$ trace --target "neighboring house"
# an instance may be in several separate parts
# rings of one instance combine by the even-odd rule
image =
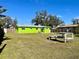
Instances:
[[[50,27],[44,26],[24,26],[20,25],[22,26],[17,26],[17,31],[16,29],[17,33],[50,33]]]
[[[12,26],[8,27],[3,26],[5,34],[6,33],[11,32],[15,32],[16,30],[16,28]]]
[[[76,34],[79,34],[79,25],[77,24],[72,24],[68,25],[60,26],[57,28],[58,32],[72,32]]]
[[[4,32],[6,35],[7,31],[7,28],[4,28]]]

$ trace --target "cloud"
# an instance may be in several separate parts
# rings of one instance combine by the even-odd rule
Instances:
[[[60,15],[58,15],[56,16],[61,18],[63,16]]]

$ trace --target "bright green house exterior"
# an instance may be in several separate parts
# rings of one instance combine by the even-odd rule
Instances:
[[[44,26],[18,26],[17,28],[17,32],[20,33],[50,33],[50,27]]]

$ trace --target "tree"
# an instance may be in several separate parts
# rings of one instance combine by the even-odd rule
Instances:
[[[48,15],[47,11],[41,11],[36,13],[36,16],[33,20],[32,18],[32,22],[34,25],[38,25],[49,26],[53,27],[58,25],[62,23],[64,23],[60,18],[55,15],[51,16],[53,15]]]
[[[12,23],[12,26],[15,28],[17,28],[17,19],[14,19]]]
[[[79,18],[75,18],[73,19],[72,20],[73,24],[79,24]]]
[[[45,11],[38,11],[40,12],[36,12],[36,16],[33,20],[32,18],[32,23],[34,23],[34,25],[44,25],[44,20],[46,20],[47,16],[47,12]]]
[[[4,15],[2,14],[7,11],[4,7],[3,9],[3,6],[0,6],[0,26],[8,28],[12,26],[13,22],[14,22],[11,17]]]
[[[8,10],[2,7],[4,6],[0,6],[0,14],[1,14],[7,11]]]

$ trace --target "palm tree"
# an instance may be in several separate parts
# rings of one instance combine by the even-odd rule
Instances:
[[[4,7],[3,9],[3,6],[0,6],[0,14],[1,14],[7,11]]]

